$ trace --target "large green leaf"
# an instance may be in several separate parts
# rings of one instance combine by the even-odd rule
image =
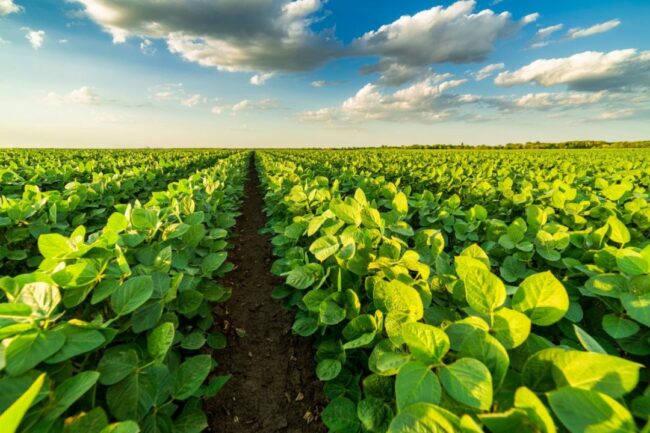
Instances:
[[[156,359],[161,360],[165,357],[174,340],[175,332],[175,328],[173,324],[169,322],[167,322],[160,325],[151,332],[147,338],[147,348],[150,355]]]
[[[187,359],[180,365],[176,373],[172,394],[177,400],[184,400],[190,397],[196,393],[209,374],[212,367],[212,358],[208,355],[199,355]]]
[[[417,290],[412,287],[397,280],[393,280],[385,284],[375,287],[373,295],[375,302],[379,307],[384,309],[388,312],[399,312],[404,313],[408,316],[410,321],[415,321],[419,320],[423,317],[424,311],[422,300]]]
[[[102,385],[112,385],[119,382],[129,375],[137,368],[139,360],[137,353],[134,349],[125,347],[114,347],[105,352],[99,362],[98,369],[101,375],[99,381]]]
[[[413,404],[418,403],[424,403],[439,404],[441,396],[441,388],[440,383],[437,377],[425,364],[416,361],[410,362],[401,367],[397,375],[395,385],[395,395],[397,407],[400,411]]]
[[[575,351],[565,351],[560,354],[553,366],[553,376],[558,386],[568,385],[573,387],[603,392],[615,398],[620,397],[632,391],[636,386],[639,380],[639,372],[643,365],[618,357],[599,353]]]
[[[611,240],[620,244],[625,244],[629,242],[631,238],[630,233],[624,223],[614,216],[610,216],[607,220],[607,224],[609,227],[609,235]]]
[[[46,408],[43,416],[41,419],[41,425],[52,425],[78,400],[95,385],[100,375],[97,371],[84,371],[76,374],[59,385],[55,389],[51,400]]]
[[[67,323],[56,329],[64,334],[65,338],[65,343],[58,352],[46,360],[48,364],[58,363],[79,355],[90,352],[104,344],[106,339],[102,333],[96,330],[81,328]]]
[[[10,341],[5,353],[6,365],[5,369],[10,375],[16,376],[26,372],[56,353],[65,344],[65,336],[62,332],[34,330],[20,335],[14,338]]]
[[[344,397],[338,397],[330,402],[325,408],[322,413],[321,416],[323,423],[332,431],[339,433],[357,433],[360,425],[360,422],[357,416],[357,409],[354,402]]]
[[[154,404],[159,385],[154,374],[150,370],[135,370],[125,378],[116,384],[109,386],[106,392],[106,399],[108,407],[112,415],[120,421],[133,420],[139,421],[147,414]]]
[[[436,327],[418,322],[410,322],[401,327],[403,339],[416,359],[426,364],[436,364],[442,361],[442,359],[449,350],[450,346],[450,342],[448,337],[444,331]]]
[[[460,431],[460,426],[459,419],[453,414],[440,407],[426,403],[417,403],[407,407],[403,410],[392,420],[387,433],[456,433]]]
[[[496,276],[482,266],[475,265],[468,267],[461,280],[464,282],[466,300],[473,309],[480,313],[489,314],[504,303],[506,298],[506,288],[502,281]],[[474,262],[479,262],[475,259]]]
[[[619,403],[609,396],[594,391],[565,387],[548,394],[549,403],[553,411],[567,429],[572,433],[633,433],[637,432],[632,415]]]
[[[45,379],[45,374],[41,374],[23,394],[5,411],[0,416],[0,426],[2,426],[3,433],[15,433],[17,430],[24,416],[34,400],[39,393]]]
[[[44,234],[38,237],[38,248],[43,257],[48,258],[54,258],[65,257],[76,250],[75,245],[67,238],[59,234],[54,233],[50,234]]]
[[[492,329],[497,340],[507,349],[512,349],[519,346],[524,343],[530,334],[531,326],[531,321],[527,316],[519,312],[504,307],[499,309],[494,313]]]
[[[203,274],[210,275],[221,267],[226,260],[229,255],[225,252],[221,252],[217,253],[211,253],[206,256],[203,260],[201,267]]]
[[[484,364],[477,360],[472,358],[461,358],[452,364],[442,367],[439,372],[440,380],[444,389],[453,399],[470,407],[482,410],[488,410],[492,404],[493,393],[492,386],[492,378],[488,369]]]
[[[137,276],[129,279],[119,287],[115,291],[111,296],[111,306],[114,312],[119,315],[125,315],[131,313],[146,302],[150,298],[153,293],[153,282],[151,276]]]
[[[621,301],[628,315],[633,319],[650,328],[650,293],[642,295],[636,295],[629,293],[621,296]]]
[[[59,290],[56,286],[43,282],[35,282],[24,285],[15,299],[13,303],[28,305],[32,310],[32,315],[38,318],[49,318],[61,301],[61,296]]]
[[[533,275],[527,278],[522,282],[512,298],[512,308],[517,311],[524,313],[531,319],[532,323],[541,326],[548,326],[553,324],[560,320],[566,313],[569,307],[569,299],[566,290],[560,281],[559,282],[549,271]]]
[[[310,245],[309,250],[318,260],[322,262],[331,256],[335,254],[339,249],[339,244],[338,239],[334,236],[324,236],[317,239]]]

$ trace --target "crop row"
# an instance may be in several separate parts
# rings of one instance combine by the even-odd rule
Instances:
[[[178,173],[177,178],[186,177],[177,170],[199,164],[209,158],[226,156],[234,151],[214,150],[81,150],[41,149],[37,151],[26,149],[5,149],[0,152],[0,178],[2,182],[0,189],[1,194],[21,193],[25,185],[36,185],[42,190],[63,189],[68,182],[90,182],[99,174],[121,174],[127,171],[136,174],[142,175],[148,172],[159,173]]]
[[[513,431],[630,432],[649,430],[650,391],[645,362],[650,354],[650,266],[648,185],[650,177],[649,153],[579,152],[502,152],[422,152],[400,155],[394,152],[259,152],[258,166],[265,189],[275,254],[274,272],[287,280],[273,295],[296,309],[295,333],[317,338],[317,373],[331,402],[321,416],[331,432],[509,432]]]
[[[41,234],[53,232],[68,235],[79,225],[84,225],[88,231],[93,232],[102,228],[107,218],[116,206],[136,200],[146,202],[155,197],[154,192],[167,189],[167,184],[181,178],[187,177],[198,170],[211,166],[219,160],[228,156],[229,152],[214,152],[206,154],[202,153],[197,157],[181,159],[172,168],[163,163],[161,168],[129,168],[120,173],[95,173],[88,182],[69,181],[62,189],[44,190],[36,184],[20,185],[21,191],[17,194],[5,193],[0,198],[0,269],[6,274],[15,274],[36,268],[41,259],[37,252],[36,240]],[[55,172],[58,168],[49,164],[48,169]],[[93,161],[89,161],[85,164],[92,165]]]
[[[211,303],[226,301],[230,291],[213,281],[233,268],[226,260],[227,237],[243,192],[243,181],[250,155],[243,151],[217,161],[211,166],[170,184],[165,190],[153,192],[148,203],[142,204],[137,201],[116,207],[101,229],[90,232],[81,224],[67,236],[57,233],[42,234],[38,238],[38,250],[42,259],[36,271],[0,279],[0,287],[9,301],[0,304],[0,420],[3,432],[51,433],[56,432],[112,433],[161,432],[198,433],[208,425],[201,403],[201,397],[214,395],[228,381],[228,376],[208,378],[215,364],[205,347],[217,349],[225,345],[224,335],[212,331],[213,321]]]

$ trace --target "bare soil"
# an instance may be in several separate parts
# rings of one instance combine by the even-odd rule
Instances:
[[[206,402],[211,433],[319,433],[327,431],[318,418],[325,402],[321,384],[315,376],[314,349],[310,340],[292,334],[293,314],[282,307],[280,303],[271,298],[271,292],[283,281],[270,273],[273,258],[270,237],[259,233],[266,223],[263,207],[264,203],[258,175],[251,159],[244,200],[232,240],[234,247],[228,258],[237,267],[224,278],[222,283],[232,288],[232,297],[228,302],[215,308],[216,327],[227,335],[228,347],[213,354],[219,365],[215,371],[216,375],[232,374],[232,378],[216,396]]]

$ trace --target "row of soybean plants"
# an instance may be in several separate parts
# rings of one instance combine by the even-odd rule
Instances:
[[[215,377],[207,381],[215,363],[205,347],[222,348],[225,340],[222,334],[210,332],[213,325],[212,303],[226,301],[230,292],[213,280],[233,268],[226,260],[228,229],[234,225],[250,154],[240,152],[215,162],[212,166],[172,183],[164,190],[153,192],[149,201],[143,204],[138,201],[116,207],[102,229],[90,232],[81,224],[68,235],[49,233],[38,236],[39,266],[32,272],[0,278],[0,288],[8,301],[0,303],[0,422],[3,432],[56,433],[119,433],[152,432],[198,433],[208,426],[200,398],[216,394],[229,377]]]
[[[304,336],[316,336],[318,373],[330,402],[321,417],[331,432],[509,432],[513,431],[591,433],[649,431],[650,397],[647,361],[650,350],[650,251],[648,235],[648,154],[640,154],[632,161],[596,151],[587,157],[572,153],[508,153],[519,170],[509,170],[498,163],[506,158],[500,151],[468,153],[468,160],[438,152],[397,155],[376,153],[318,151],[298,152],[260,152],[257,162],[264,186],[275,254],[274,272],[287,280],[273,295],[297,310],[293,331]],[[444,190],[429,190],[424,183],[406,184],[397,173],[415,156],[424,162],[416,167],[426,179],[428,163],[457,180]],[[409,170],[409,177],[420,178],[418,171]],[[618,160],[618,170],[610,166]]]
[[[0,153],[0,190],[2,194],[21,193],[25,184],[38,185],[42,190],[63,189],[68,182],[90,182],[98,173],[119,174],[129,171],[172,173],[176,172],[182,178],[178,170],[220,154],[224,155],[233,151],[215,150],[104,150],[22,149],[2,149]]]
[[[40,261],[35,242],[41,234],[53,232],[69,235],[77,226],[84,225],[89,232],[102,228],[115,205],[137,199],[147,202],[153,192],[166,189],[169,182],[186,177],[200,169],[209,167],[220,159],[227,157],[229,153],[224,151],[216,152],[191,154],[161,153],[158,161],[147,168],[142,166],[128,168],[120,173],[95,171],[88,182],[70,181],[59,189],[47,188],[48,182],[39,178],[43,173],[39,168],[47,168],[47,173],[57,173],[58,168],[54,161],[40,160],[40,164],[30,166],[30,175],[25,172],[18,182],[3,182],[0,198],[0,269],[5,274],[14,274],[33,270]],[[124,164],[136,161],[141,157],[147,163],[151,157],[149,152],[133,151],[129,157],[116,155],[116,159]],[[98,162],[94,160],[81,160],[85,153],[74,154],[69,151],[61,151],[71,156],[70,160],[91,166]],[[21,189],[12,193],[15,186]],[[56,174],[51,179],[58,179]]]

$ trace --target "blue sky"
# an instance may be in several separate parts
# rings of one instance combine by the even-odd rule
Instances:
[[[287,0],[0,0],[0,146],[128,147],[219,146],[331,146],[400,145],[418,143],[495,143],[581,139],[630,140],[650,138],[650,38],[647,31],[650,3],[644,0],[501,1]]]

